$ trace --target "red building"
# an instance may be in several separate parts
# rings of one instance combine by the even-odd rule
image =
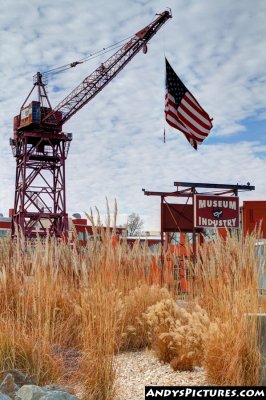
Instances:
[[[243,231],[244,235],[245,235],[254,231],[254,229],[260,229],[261,230],[260,234],[260,238],[266,239],[266,201],[244,201],[242,209],[242,223]]]
[[[71,219],[70,217],[69,222],[69,239],[72,243],[76,236],[79,241],[83,244],[88,240],[93,237],[93,227],[87,224],[87,219],[83,219],[79,218]],[[0,237],[9,237],[11,234],[11,222],[13,209],[9,209],[9,217],[0,217]],[[125,228],[116,228],[116,235],[121,236],[125,235]],[[105,230],[108,228],[104,227],[100,228]]]
[[[85,245],[88,240],[93,237],[94,234],[92,226],[87,224],[87,219],[75,218],[77,219],[70,219],[69,222],[69,239],[72,243],[75,238],[75,234],[80,243]],[[115,228],[115,233],[118,237],[123,236],[127,233],[125,228]],[[96,228],[100,230],[102,229],[105,230],[109,228],[104,227]],[[113,230],[113,227],[108,229]]]
[[[260,227],[261,231],[260,236],[261,239],[266,239],[266,201],[244,201],[241,210],[241,216],[242,228],[244,235],[245,235]],[[93,237],[93,230],[92,226],[88,225],[86,219],[78,218],[69,219],[69,237],[70,241],[73,241],[76,234],[79,241],[85,244],[87,240]],[[0,216],[0,238],[10,236],[11,232],[11,219],[13,210],[9,209],[9,217]],[[138,240],[143,244],[146,242],[150,248],[160,243],[160,239],[156,237],[144,237],[136,238],[129,237],[128,242],[131,246]],[[116,234],[121,237],[126,235],[126,231],[125,228],[116,228]],[[108,229],[104,227],[101,229]]]
[[[13,210],[11,208],[9,211],[9,217],[4,217],[2,214],[0,217],[0,238],[2,238],[9,237],[11,233],[11,222],[12,214]]]

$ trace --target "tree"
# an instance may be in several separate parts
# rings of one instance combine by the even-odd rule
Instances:
[[[128,236],[132,236],[139,235],[144,224],[143,220],[141,218],[138,214],[134,213],[133,213],[129,215],[127,221],[127,226]]]

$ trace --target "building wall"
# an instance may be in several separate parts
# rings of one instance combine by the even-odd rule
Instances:
[[[251,233],[260,226],[261,230],[260,239],[266,239],[266,201],[244,201],[241,214],[242,223],[242,227],[244,235]],[[73,240],[74,236],[74,230],[77,234],[77,236],[80,241],[85,241],[92,237],[93,233],[92,227],[87,224],[87,219],[73,219],[69,218],[69,230],[70,240]],[[10,210],[9,217],[0,217],[0,237],[9,237],[11,230],[11,222],[12,210]],[[155,243],[152,243],[153,236],[161,234],[157,231],[155,235],[155,232],[145,232],[145,237],[139,238],[144,241],[145,239],[149,239],[148,241],[152,245],[156,244],[161,239],[155,238]],[[117,234],[120,236],[125,236],[126,232],[125,228],[116,228]],[[136,240],[132,238],[129,242]]]
[[[242,209],[242,217],[243,231],[244,235],[251,233],[256,229],[261,228],[260,238],[266,239],[266,201],[244,201]]]
[[[0,217],[0,238],[9,237],[11,233],[11,218],[7,217]]]

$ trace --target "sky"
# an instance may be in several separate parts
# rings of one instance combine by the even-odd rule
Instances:
[[[156,15],[170,6],[173,16],[149,42],[147,55],[140,52],[108,86],[64,125],[64,131],[74,133],[66,165],[67,187],[67,209],[69,214],[88,212],[96,206],[104,214],[107,198],[112,209],[115,198],[118,204],[119,222],[123,223],[131,212],[138,213],[144,220],[146,230],[158,230],[160,226],[160,201],[158,197],[143,196],[142,188],[154,191],[174,191],[174,181],[232,184],[245,184],[249,182],[256,187],[255,191],[240,193],[240,200],[266,200],[265,178],[266,168],[266,2],[262,0],[179,0],[114,0],[110,2],[103,0],[30,0],[5,0],[1,6],[0,23],[0,130],[1,134],[0,149],[1,166],[0,171],[0,212],[6,215],[13,206],[15,182],[15,160],[12,155],[9,140],[13,133],[13,117],[19,113],[20,108],[32,87],[32,77],[38,71],[43,72],[75,61],[133,35],[152,21]],[[165,56],[183,82],[213,119],[213,128],[209,136],[196,152],[188,143],[182,133],[168,126],[164,117],[165,69]],[[48,89],[50,101],[54,107],[62,100],[87,76],[109,57],[110,53],[50,78]],[[166,143],[162,142],[164,127],[166,132]]]

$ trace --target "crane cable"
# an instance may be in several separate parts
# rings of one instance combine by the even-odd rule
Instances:
[[[107,53],[121,46],[121,43],[133,38],[135,36],[130,36],[128,37],[123,39],[115,43],[114,44],[90,54],[79,60],[71,63],[66,64],[62,66],[58,67],[42,72],[42,75],[55,74],[57,74],[63,72],[80,64],[87,62],[91,60]]]

